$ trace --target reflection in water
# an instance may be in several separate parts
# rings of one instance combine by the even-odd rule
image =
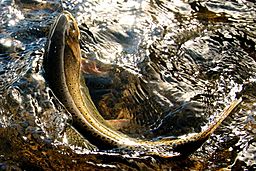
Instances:
[[[0,143],[1,149],[0,167],[16,167],[27,168],[21,158],[32,157],[29,163],[35,167],[48,168],[39,159],[46,162],[53,168],[61,168],[61,163],[68,163],[69,155],[75,157],[76,162],[80,163],[80,167],[118,169],[135,169],[151,168],[160,170],[166,168],[179,169],[187,167],[191,169],[201,170],[208,169],[213,170],[230,167],[234,170],[249,169],[255,167],[255,99],[253,94],[255,78],[255,4],[250,1],[225,1],[189,2],[176,0],[172,1],[67,1],[63,2],[37,1],[1,1],[0,63],[0,115],[1,139],[18,134],[8,130],[13,128],[19,133],[20,137]],[[223,108],[239,95],[246,95],[247,100],[238,111],[233,114],[211,138],[206,144],[188,159],[183,159],[174,163],[152,158],[131,159],[125,155],[112,155],[112,161],[107,161],[105,153],[88,155],[87,160],[81,159],[79,155],[67,149],[68,144],[56,137],[64,137],[63,132],[68,125],[70,117],[56,99],[45,83],[41,63],[47,34],[50,26],[54,19],[62,9],[61,5],[75,15],[80,25],[82,54],[88,67],[84,69],[84,74],[93,99],[102,115],[120,130],[132,136],[147,139],[173,138],[186,134],[199,132],[206,127]],[[13,162],[6,159],[14,155],[14,149],[21,150],[17,144],[23,145],[25,150],[20,152],[20,156],[13,158]],[[51,155],[61,158],[59,164],[49,159],[40,159],[43,154]],[[47,150],[40,153],[33,153],[37,148]],[[73,166],[69,162],[68,166],[79,169],[79,163]],[[68,155],[62,155],[56,152],[61,149]],[[51,143],[65,146],[52,148]],[[5,144],[17,143],[10,147]],[[19,165],[13,163],[23,163]]]

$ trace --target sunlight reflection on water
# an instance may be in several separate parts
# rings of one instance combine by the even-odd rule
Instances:
[[[80,1],[66,1],[62,3],[63,8],[72,12],[80,24],[82,52],[88,63],[93,63],[98,68],[99,73],[91,73],[87,71],[85,75],[93,100],[104,117],[112,119],[129,120],[129,125],[123,131],[131,136],[154,140],[154,139],[175,137],[199,132],[207,126],[244,88],[246,82],[255,82],[255,16],[255,4],[248,1],[211,1],[203,2],[174,0],[176,1]],[[35,137],[46,142],[54,142],[65,146],[69,145],[57,140],[69,122],[70,117],[52,94],[44,80],[42,66],[43,49],[50,26],[54,19],[61,11],[60,2],[45,1],[25,2],[1,1],[2,12],[0,18],[0,93],[0,127],[15,127],[19,133],[24,134],[23,138],[27,143]],[[255,165],[255,142],[253,138],[255,133],[255,99],[251,98],[251,102],[246,103],[228,119],[223,124],[219,130],[189,159],[183,161],[184,167],[197,168],[188,164],[192,160],[204,169],[239,168],[247,169]],[[105,153],[97,153],[89,164],[91,168],[143,168],[150,160],[141,158],[132,162],[130,158],[121,154],[116,156],[116,162],[109,164],[103,160]],[[159,160],[156,165],[150,163],[147,167],[177,168],[177,165],[169,165]],[[0,169],[5,161],[0,158]],[[252,85],[252,89],[248,90],[250,95],[254,90]]]

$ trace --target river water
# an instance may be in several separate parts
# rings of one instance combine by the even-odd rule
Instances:
[[[45,170],[95,170],[99,169],[112,170],[216,170],[220,169],[235,170],[256,170],[256,143],[255,139],[256,129],[256,106],[255,91],[256,53],[255,49],[256,35],[256,4],[251,0],[233,0],[223,1],[219,0],[199,1],[173,0],[167,1],[155,0],[137,1],[127,0],[123,1],[115,0],[46,1],[2,0],[0,4],[0,114],[0,170],[30,170],[34,169]],[[84,59],[82,71],[94,102],[101,114],[106,119],[116,128],[130,136],[143,139],[155,140],[165,138],[175,138],[204,130],[223,109],[234,99],[243,96],[246,100],[223,123],[204,145],[189,157],[170,160],[148,156],[126,152],[115,153],[111,150],[107,152],[92,152],[88,149],[80,149],[86,145],[81,137],[67,144],[64,137],[74,138],[66,132],[72,130],[72,135],[77,134],[71,127],[71,117],[53,95],[44,78],[44,71],[42,65],[43,56],[48,33],[51,25],[63,9],[70,11],[78,21],[81,32],[81,41],[82,55]]]

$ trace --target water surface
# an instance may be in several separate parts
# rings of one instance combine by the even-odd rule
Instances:
[[[255,170],[256,151],[255,130],[255,81],[256,61],[255,42],[256,34],[255,15],[255,3],[250,1],[206,1],[202,2],[177,0],[171,1],[73,1],[2,1],[0,16],[0,128],[1,135],[0,165],[1,169],[14,168],[18,170],[31,168],[55,170],[68,169],[88,169],[157,170],[170,169],[177,170],[214,170],[225,168],[236,170]],[[140,152],[135,153],[91,152],[72,145],[83,147],[83,140],[74,140],[72,144],[66,143],[63,139],[64,134],[70,129],[71,117],[53,95],[44,78],[42,64],[44,49],[50,27],[56,17],[64,9],[70,11],[76,18],[80,26],[81,32],[81,44],[84,61],[82,70],[92,97],[102,116],[117,127],[121,131],[133,137],[144,139],[155,140],[165,138],[176,138],[187,134],[200,132],[233,100],[242,95],[247,99],[222,125],[201,148],[189,157],[184,159],[170,160],[155,158],[148,156],[140,156]]]

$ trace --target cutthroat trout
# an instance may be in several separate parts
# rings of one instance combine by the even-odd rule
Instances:
[[[81,89],[85,84],[84,80],[81,76],[80,66],[81,64],[81,52],[79,43],[80,33],[77,22],[69,12],[63,11],[57,18],[53,24],[50,32],[45,52],[43,65],[45,72],[45,77],[49,86],[55,95],[72,116],[73,124],[74,128],[93,144],[97,146],[101,150],[107,150],[115,148],[137,150],[147,155],[156,155],[162,157],[170,157],[182,155],[188,155],[192,153],[201,146],[228,115],[242,102],[242,98],[235,100],[221,112],[214,122],[211,123],[207,129],[194,135],[179,139],[169,140],[166,139],[155,141],[144,140],[132,138],[112,128],[99,113],[92,101],[87,88],[83,88],[87,91],[84,95]]]

